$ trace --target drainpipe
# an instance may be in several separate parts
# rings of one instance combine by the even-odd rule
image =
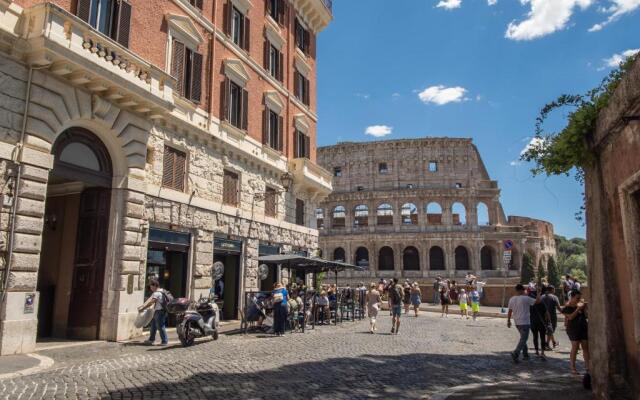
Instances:
[[[216,20],[217,2],[218,1],[214,0],[212,6],[212,16],[211,21],[213,24],[213,32],[211,32],[210,57],[209,68],[209,72],[208,76],[210,80],[209,83],[209,113],[207,121],[207,129],[210,133],[210,131],[213,115],[213,97],[215,88],[214,87],[216,80],[216,75],[214,70],[215,64],[215,51],[216,33],[217,29]]]

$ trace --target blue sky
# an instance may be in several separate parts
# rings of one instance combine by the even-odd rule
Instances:
[[[507,215],[524,215],[551,221],[555,226],[556,233],[571,237],[585,237],[585,227],[573,217],[582,202],[582,189],[573,177],[531,177],[528,164],[515,162],[533,135],[535,119],[541,107],[562,93],[582,93],[598,84],[621,56],[640,48],[640,0],[334,0],[334,21],[319,35],[318,54],[318,145],[330,145],[342,141],[358,141],[433,136],[472,137],[492,177],[502,188],[501,201]],[[564,114],[558,113],[552,122],[558,128]]]

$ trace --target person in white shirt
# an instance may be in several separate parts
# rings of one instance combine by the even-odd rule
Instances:
[[[530,329],[530,307],[541,302],[541,290],[537,290],[537,295],[535,299],[526,295],[524,286],[521,284],[517,284],[515,288],[517,294],[509,299],[508,308],[509,308],[507,326],[511,329],[511,319],[513,317],[517,330],[519,331],[520,337],[518,344],[515,349],[511,354],[513,361],[518,363],[520,351],[523,355],[523,359],[527,360],[529,359],[527,343]]]
[[[168,342],[166,327],[167,312],[166,309],[166,297],[162,288],[160,288],[159,281],[155,278],[149,278],[149,287],[152,294],[142,306],[138,307],[138,311],[141,311],[152,306],[154,307],[154,313],[153,322],[151,323],[149,339],[145,341],[145,344],[152,345],[155,341],[156,332],[159,331],[161,340],[161,346],[167,346]]]

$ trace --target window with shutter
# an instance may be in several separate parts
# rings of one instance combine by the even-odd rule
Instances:
[[[223,203],[228,205],[237,206],[238,204],[238,174],[224,169],[223,186]]]
[[[245,48],[246,44],[245,37],[245,18],[243,14],[236,8],[230,5],[231,12],[230,13],[230,35],[233,42],[241,48]]]
[[[250,32],[251,22],[249,18],[245,16],[244,15],[243,34],[243,43],[242,48],[248,52],[250,51],[250,47],[251,37]]]
[[[242,130],[242,89],[238,85],[229,80],[228,106],[227,104],[228,109],[229,121],[232,125]]]
[[[309,92],[309,81],[304,75],[297,71],[295,71],[294,76],[294,94],[297,99],[301,101],[306,105],[309,106],[309,101],[310,97]]]
[[[184,70],[185,52],[185,48],[184,44],[174,39],[172,45],[173,50],[172,63],[172,75],[176,80],[176,92],[183,96],[184,93]]]
[[[191,83],[190,81],[191,91],[191,100],[196,103],[200,103],[201,99],[202,85],[202,64],[203,58],[201,54],[194,52],[192,54]]]
[[[91,10],[91,0],[78,0],[76,4],[76,15],[81,19],[86,22],[89,22]]]
[[[273,149],[278,150],[280,149],[280,137],[281,129],[280,124],[282,119],[277,113],[267,108],[265,117],[266,127],[266,140],[265,144],[266,144]]]
[[[304,210],[305,204],[303,200],[297,199],[296,200],[296,224],[304,226],[305,224],[305,215]]]
[[[265,215],[272,217],[277,217],[277,193],[275,189],[267,187],[265,191]]]
[[[162,186],[165,187],[180,191],[184,191],[184,185],[186,169],[186,153],[183,152],[168,146],[164,146],[163,167]]]
[[[248,104],[248,91],[244,89],[242,91],[242,107],[241,111],[242,115],[242,124],[241,129],[245,130],[246,132],[248,129],[248,115],[249,111]]]
[[[81,19],[103,34],[115,40],[123,46],[128,47],[130,34],[130,23],[132,10],[131,5],[127,0],[78,0],[76,4],[76,14]]]
[[[203,0],[189,0],[190,4],[195,7],[202,11],[203,7]]]
[[[118,9],[117,26],[116,32],[114,37],[116,41],[125,47],[129,47],[130,28],[130,24],[132,9],[131,5],[126,1],[120,1]]]
[[[310,34],[299,21],[300,20],[296,19],[295,24],[295,42],[297,47],[302,50],[304,54],[309,54],[310,39]]]
[[[302,132],[298,130],[296,130],[294,137],[295,138],[294,143],[295,148],[294,149],[294,158],[310,158],[310,141],[309,136]]]

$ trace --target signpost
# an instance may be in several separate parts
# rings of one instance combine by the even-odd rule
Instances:
[[[504,251],[503,252],[503,264],[504,270],[503,289],[502,302],[501,313],[506,313],[505,305],[506,295],[506,289],[508,272],[512,257],[512,249],[514,244],[512,240],[507,240],[503,242]]]

